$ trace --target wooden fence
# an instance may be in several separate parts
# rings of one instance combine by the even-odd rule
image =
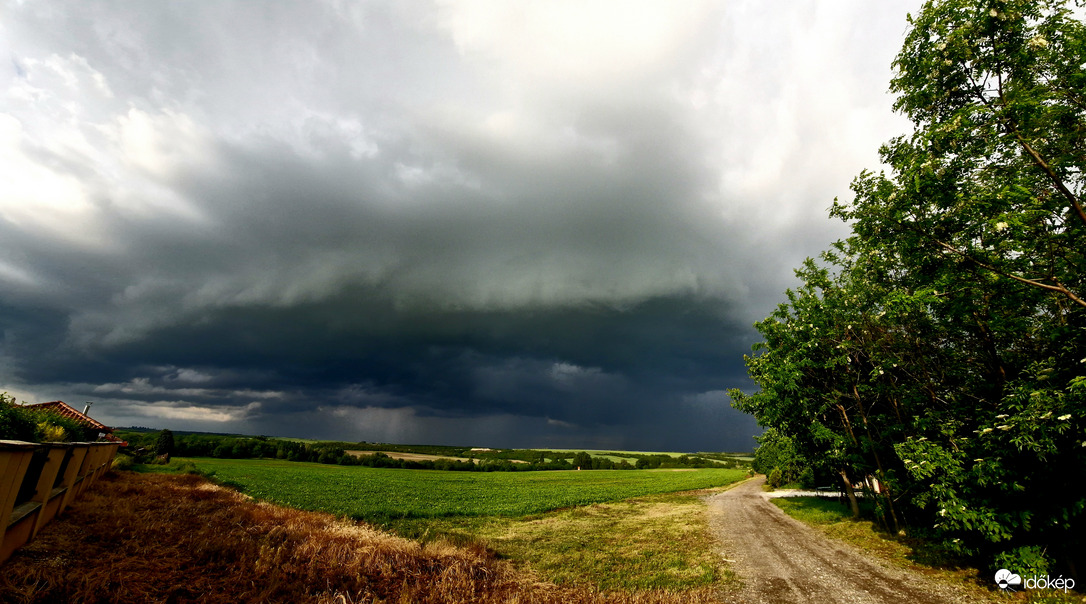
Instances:
[[[119,443],[55,443],[35,444],[18,441],[0,440],[0,564],[16,550],[34,538],[42,527],[56,517],[77,497],[107,471],[118,448]]]

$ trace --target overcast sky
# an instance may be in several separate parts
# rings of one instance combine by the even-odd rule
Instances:
[[[95,402],[91,415],[108,424],[383,442],[658,450],[750,450],[757,425],[729,407],[726,388],[752,389],[741,358],[759,338],[751,324],[769,314],[794,282],[793,268],[848,232],[826,210],[862,169],[879,169],[878,146],[910,125],[891,111],[890,67],[920,1],[821,0],[445,2],[72,2],[5,2],[0,17],[0,388],[25,401]]]

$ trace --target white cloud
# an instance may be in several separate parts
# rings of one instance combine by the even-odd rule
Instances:
[[[86,194],[83,184],[73,175],[60,172],[27,153],[27,137],[21,122],[18,118],[9,114],[0,114],[0,217],[23,229],[43,231],[49,235],[71,243],[81,243],[87,241],[81,233],[72,229],[73,224],[80,223],[85,225],[94,218],[93,206]]]
[[[222,423],[237,422],[249,419],[261,409],[261,403],[253,402],[241,407],[208,407],[191,405],[181,400],[157,401],[148,405],[130,406],[126,411],[148,419],[171,420],[178,420],[194,422]]]
[[[462,53],[469,56],[479,54],[502,66],[502,77],[515,77],[523,83],[532,82],[541,88],[555,85],[568,86],[570,82],[601,87],[675,68],[676,59],[711,12],[711,4],[704,2],[667,3],[642,0],[618,3],[608,1],[538,0],[513,4],[488,0],[441,2],[442,25],[447,28]]]

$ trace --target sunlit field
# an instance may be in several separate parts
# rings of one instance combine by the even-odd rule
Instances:
[[[380,522],[404,518],[467,516],[522,516],[563,508],[619,500],[646,495],[723,486],[738,481],[746,475],[745,470],[711,469],[644,471],[601,470],[589,471],[507,472],[454,472],[355,467],[267,460],[231,460],[198,458],[192,460],[199,470],[256,498],[306,510],[317,510],[357,519]]]

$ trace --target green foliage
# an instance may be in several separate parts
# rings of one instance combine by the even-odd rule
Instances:
[[[175,445],[174,437],[172,431],[164,428],[157,436],[155,444],[155,452],[159,455],[171,455],[174,453]]]
[[[822,256],[823,265],[809,259],[797,272],[802,284],[758,328],[765,341],[747,359],[749,372],[762,389],[754,395],[733,392],[733,404],[786,436],[816,472],[842,472],[871,493],[879,520],[896,534],[898,527],[934,541],[951,553],[991,561],[1043,551],[1057,564],[1085,561],[1071,545],[1085,527],[1086,491],[1064,487],[1086,479],[1086,218],[1081,199],[1086,170],[1086,29],[1061,2],[1051,0],[947,0],[924,3],[895,62],[896,107],[915,122],[913,135],[894,139],[880,150],[890,173],[863,173],[853,182],[854,200],[835,203],[830,213],[851,223],[852,235]]]
[[[571,463],[575,467],[579,469],[592,469],[592,457],[586,452],[582,451],[575,454]]]
[[[766,430],[761,436],[756,438],[759,444],[755,451],[754,459],[752,466],[755,471],[770,475],[773,469],[780,471],[779,484],[770,486],[776,487],[782,484],[801,482],[805,476],[808,483],[815,483],[813,472],[806,460],[796,449],[791,438],[772,427]],[[813,484],[806,484],[805,486],[816,486]]]
[[[68,435],[66,430],[62,426],[54,425],[45,419],[37,424],[36,428],[38,436],[42,442],[62,442],[66,440]]]
[[[736,468],[747,463],[733,455],[718,453],[700,453],[696,455],[659,453],[601,452],[594,454],[584,451],[574,452],[522,449],[479,449],[431,445],[401,445],[305,440],[202,433],[175,433],[168,431],[157,432],[145,429],[116,430],[116,435],[130,443],[130,451],[144,450],[144,458],[153,451],[161,455],[160,441],[167,432],[173,441],[171,454],[179,456],[233,459],[271,459],[386,468],[431,469],[450,471],[515,471],[568,470],[579,466],[570,463],[576,458],[584,470],[680,468]],[[388,455],[385,451],[392,452],[449,456],[438,460],[420,460],[400,459]],[[475,461],[459,461],[451,458],[467,458]]]
[[[117,453],[111,463],[111,469],[119,471],[128,471],[132,470],[136,462],[132,456],[122,453]]]
[[[87,426],[77,420],[49,411],[37,411],[33,409],[28,409],[29,414],[36,418],[38,428],[36,438],[39,442],[89,442],[96,441],[98,437],[98,430]]]
[[[97,440],[98,432],[73,419],[48,411],[43,411],[18,405],[12,397],[3,392],[0,396],[0,439],[9,440],[19,440],[29,442],[84,442]]]
[[[768,475],[767,479],[767,483],[770,487],[775,489],[780,487],[782,483],[782,470],[778,467],[774,467]]]
[[[996,556],[992,565],[994,571],[1001,568],[1010,569],[1015,573],[1024,576],[1030,575],[1035,576],[1047,575],[1051,562],[1039,546],[1026,546],[1003,552]]]
[[[6,393],[0,394],[0,440],[9,440],[32,441],[36,440],[37,423],[28,410],[16,404],[15,399]]]

